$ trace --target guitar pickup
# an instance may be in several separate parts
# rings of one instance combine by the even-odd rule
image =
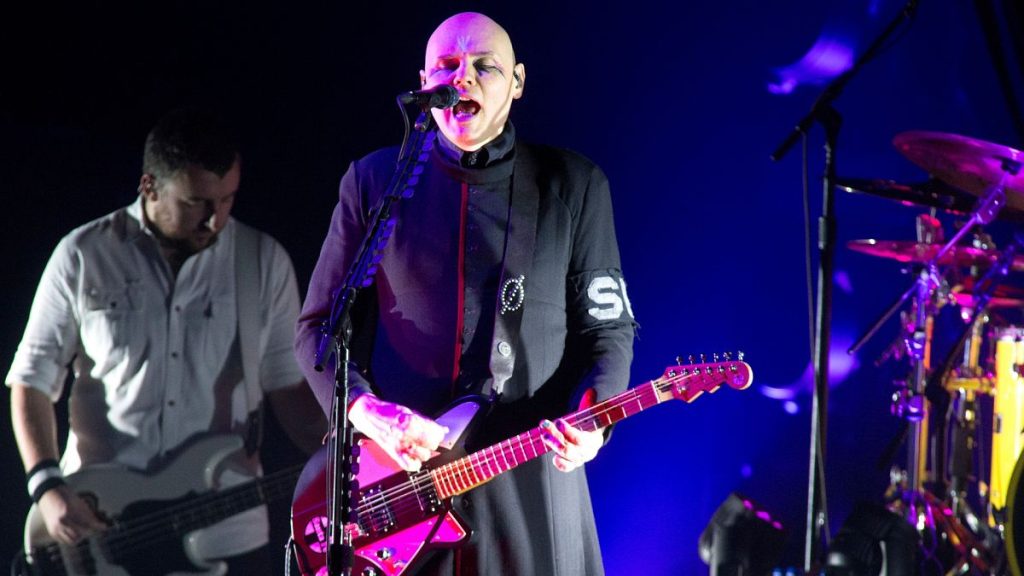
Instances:
[[[410,474],[410,481],[423,487],[415,492],[420,511],[426,513],[435,513],[441,509],[441,503],[433,486],[429,472],[421,471],[415,476]]]
[[[386,533],[395,527],[396,520],[389,501],[384,495],[379,484],[363,492],[360,500],[360,523],[367,527],[370,534],[379,534]]]

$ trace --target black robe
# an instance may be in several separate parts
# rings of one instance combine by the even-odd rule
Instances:
[[[542,418],[555,418],[576,410],[583,391],[593,388],[599,401],[627,388],[635,323],[621,274],[607,179],[598,167],[578,154],[559,149],[515,143],[514,152],[484,168],[465,168],[435,146],[413,195],[394,206],[395,231],[382,256],[373,287],[357,297],[350,377],[355,394],[367,391],[431,416],[458,397],[488,391],[488,364],[508,217],[509,194],[535,193],[539,200],[533,261],[525,277],[525,301],[520,331],[515,343],[515,370],[469,449],[481,448],[537,425]],[[566,474],[556,470],[549,455],[529,462],[454,500],[454,508],[474,531],[471,541],[456,552],[440,551],[417,574],[603,574],[584,468]],[[327,411],[332,393],[331,367],[319,374],[311,369],[321,322],[330,311],[331,294],[341,283],[363,235],[369,215],[390,182],[398,150],[394,148],[379,151],[353,163],[341,181],[339,200],[312,279],[297,331],[296,351],[310,384]]]

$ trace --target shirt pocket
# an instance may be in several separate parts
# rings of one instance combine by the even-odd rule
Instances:
[[[130,283],[115,287],[96,287],[86,289],[84,293],[81,332],[82,346],[92,366],[93,376],[101,378],[109,372],[130,359],[132,348],[144,349],[147,343],[138,341],[137,331],[140,313],[136,290]]]

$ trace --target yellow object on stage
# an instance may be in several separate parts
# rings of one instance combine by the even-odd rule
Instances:
[[[1024,328],[1016,327],[1002,328],[997,334],[996,353],[996,379],[993,415],[992,453],[990,483],[991,487],[990,503],[996,510],[1005,508],[1011,477],[1016,463],[1024,446],[1024,382],[1019,369],[1024,363]]]

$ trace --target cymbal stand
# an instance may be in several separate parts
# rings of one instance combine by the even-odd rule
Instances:
[[[895,414],[906,419],[910,426],[906,475],[906,489],[912,493],[920,493],[923,481],[926,440],[924,436],[927,430],[927,403],[924,393],[927,376],[930,365],[930,353],[932,338],[932,326],[936,303],[935,294],[941,282],[941,278],[934,263],[929,263],[918,271],[915,281],[914,299],[912,304],[913,328],[910,332],[906,345],[912,367],[912,377],[908,385],[895,395],[893,410]]]
[[[948,454],[948,471],[945,460],[935,466],[936,473],[944,476],[936,481],[942,480],[954,514],[960,515],[970,508],[966,500],[969,481],[974,472],[974,455],[977,443],[978,401],[979,392],[984,393],[983,383],[986,378],[979,366],[980,345],[988,317],[986,310],[971,310],[971,316],[965,329],[966,337],[963,346],[963,360],[959,373],[959,380],[971,385],[945,389],[955,395],[949,406],[946,422],[953,424],[952,430],[948,431],[943,428],[938,449]]]

